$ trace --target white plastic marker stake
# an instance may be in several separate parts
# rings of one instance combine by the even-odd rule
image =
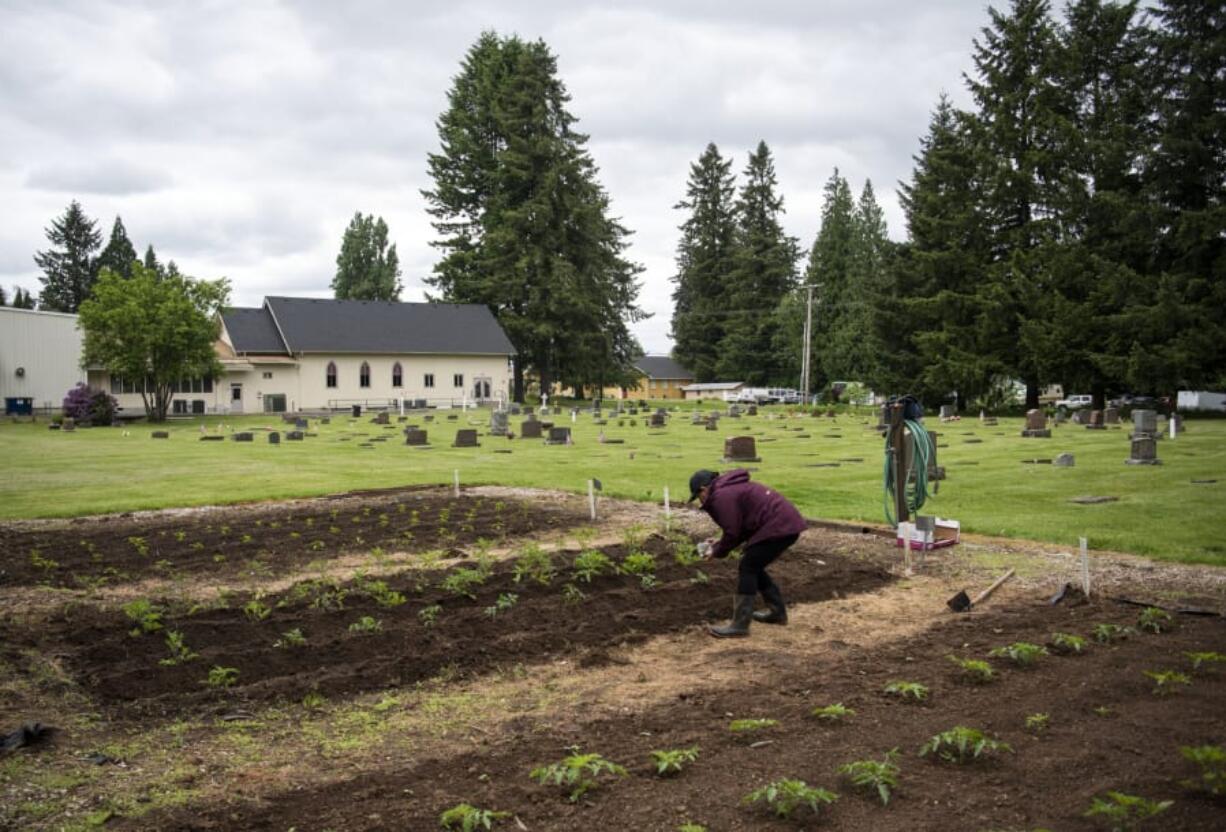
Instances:
[[[671,517],[671,512],[669,492],[669,488],[666,484],[663,488],[664,511],[666,518]]]
[[[913,573],[912,564],[911,544],[912,524],[908,523],[899,523],[899,532],[903,539],[905,575],[910,577]]]
[[[1177,431],[1177,423],[1173,414],[1168,418],[1169,428],[1169,437],[1172,441],[1176,439]]]
[[[1089,597],[1091,588],[1088,561],[1087,538],[1079,537],[1080,547],[1080,556],[1082,575],[1082,589],[1087,598]]]
[[[577,414],[573,409],[571,412],[572,423],[576,423],[577,419]]]
[[[594,485],[593,481],[589,479],[588,482],[588,493],[590,514],[590,518],[592,521],[596,521],[596,506]]]
[[[458,498],[460,495],[460,482],[459,473],[458,469],[454,469],[454,496]]]

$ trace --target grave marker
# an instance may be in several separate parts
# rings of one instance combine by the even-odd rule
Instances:
[[[280,432],[273,431],[268,434],[268,438],[269,444],[276,445],[280,444]]]
[[[151,435],[153,439],[169,439],[169,432],[165,431],[153,431]]]
[[[1086,426],[1087,429],[1094,430],[1101,430],[1105,429],[1105,425],[1103,421],[1103,410],[1091,410],[1089,416],[1089,422]]]
[[[458,429],[456,435],[453,447],[479,447],[478,434],[477,430],[473,429]]]
[[[1115,407],[1107,407],[1103,413],[1103,419],[1105,424],[1110,425],[1118,425],[1120,422],[1120,416],[1119,409]]]
[[[723,462],[760,462],[761,458],[757,456],[755,440],[752,436],[738,436],[725,439]]]
[[[1073,453],[1064,453],[1058,454],[1053,463],[1054,466],[1059,467],[1074,467],[1075,463],[1075,458]]]
[[[1157,440],[1155,436],[1136,435],[1131,441],[1131,454],[1125,463],[1131,465],[1158,465],[1162,462],[1157,456]]]
[[[509,417],[507,412],[502,410],[491,411],[489,433],[494,436],[505,437],[508,431],[508,427]]]
[[[285,437],[287,441],[303,441],[305,435],[303,431],[294,430],[296,431],[287,432]]]
[[[415,428],[407,428],[404,432],[406,445],[411,446],[420,447],[428,445],[428,436],[427,431]]]
[[[1022,438],[1051,438],[1051,431],[1047,428],[1046,417],[1042,411],[1038,409],[1032,409],[1026,412],[1026,418],[1025,427],[1021,433]]]
[[[520,427],[520,436],[524,439],[541,439],[543,423],[531,417],[522,421]]]
[[[563,427],[550,427],[546,444],[551,445],[571,445],[571,428],[562,426]]]
[[[253,434],[249,432],[238,432],[233,434],[232,435],[232,440],[236,442],[253,442]]]

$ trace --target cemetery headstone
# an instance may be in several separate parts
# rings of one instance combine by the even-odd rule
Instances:
[[[1088,412],[1083,409],[1078,409],[1073,412],[1070,420],[1072,424],[1079,425],[1087,425],[1089,422]]]
[[[250,432],[237,432],[231,435],[234,442],[253,442],[253,434]]]
[[[303,418],[296,418],[294,422],[296,429],[306,431],[309,427],[309,423],[307,419]]]
[[[287,432],[285,437],[287,441],[303,441],[305,435],[303,431],[296,430]]]
[[[419,447],[428,445],[427,431],[415,428],[409,428],[404,431],[406,445],[411,446]]]
[[[561,406],[554,405],[553,410],[553,415],[557,416],[562,414],[562,410]]]
[[[458,419],[458,414],[448,414],[445,418],[449,421],[457,421]]]
[[[741,414],[741,410],[738,404],[731,404],[728,408],[727,416],[731,418],[739,418]]]
[[[165,431],[152,431],[152,439],[169,439],[169,432]]]
[[[320,423],[324,425],[330,425],[331,419],[330,421],[330,417],[324,417],[320,419]]]
[[[571,444],[571,428],[564,426],[550,427],[546,444],[551,445],[567,445]]]
[[[1172,413],[1169,418],[1174,421],[1176,433],[1183,433],[1185,428],[1184,420],[1181,414],[1177,413]]]
[[[729,437],[725,441],[723,462],[761,462],[756,452],[755,439],[750,436]]]
[[[1120,423],[1120,418],[1119,409],[1115,407],[1108,407],[1103,412],[1103,420],[1106,425],[1116,425]]]
[[[650,420],[650,427],[657,427],[661,428],[666,426],[666,417],[664,413],[657,412],[651,415]]]
[[[520,436],[525,439],[540,439],[542,436],[542,429],[543,423],[532,417],[521,422],[520,429]]]
[[[389,424],[390,417],[388,411],[384,411],[377,414],[372,420],[372,424],[385,425]]]
[[[506,436],[508,429],[508,411],[498,410],[491,411],[489,433],[494,436]]]
[[[758,409],[756,405],[749,405],[746,410],[746,414],[749,416],[756,416],[758,413]]]
[[[424,422],[433,422],[435,418],[433,414],[426,414],[422,416]]]
[[[1157,424],[1157,415],[1156,411],[1150,410],[1133,410],[1133,431],[1132,438],[1150,437],[1156,439],[1159,435]]]
[[[1051,431],[1047,428],[1046,421],[1046,417],[1042,411],[1038,409],[1032,409],[1026,412],[1026,418],[1025,427],[1021,433],[1022,438],[1051,438]]]
[[[75,420],[71,417],[64,417],[62,421],[61,428],[62,431],[71,432],[75,430]]]
[[[956,416],[956,409],[954,405],[948,404],[942,404],[939,417],[941,421],[948,421],[954,419]]]
[[[1075,461],[1075,456],[1071,453],[1062,453],[1057,455],[1052,464],[1057,467],[1074,467]]]
[[[280,444],[280,432],[273,431],[268,434],[268,440],[269,444],[275,445]]]
[[[517,403],[512,403],[510,406],[510,415],[517,416],[521,414],[521,406]]]
[[[710,431],[718,431],[718,425],[717,421],[713,420],[707,420],[705,430]]]
[[[1126,464],[1133,465],[1156,465],[1161,464],[1161,460],[1157,457],[1157,441],[1155,436],[1147,436],[1137,435],[1131,441],[1131,453],[1130,458],[1126,460]]]
[[[691,425],[700,425],[704,423],[705,419],[700,411],[693,411],[691,415]]]
[[[473,429],[458,429],[456,435],[453,447],[479,447],[478,436],[477,430]]]
[[[1089,416],[1089,422],[1086,426],[1087,429],[1096,430],[1101,430],[1106,428],[1103,420],[1103,410],[1091,410]]]
[[[211,434],[199,436],[199,441],[224,441],[225,437],[221,435]]]
[[[1062,409],[1057,409],[1053,418],[1054,423],[1058,425],[1065,423],[1068,419],[1068,413]]]

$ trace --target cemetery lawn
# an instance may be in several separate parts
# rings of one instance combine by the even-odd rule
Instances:
[[[688,477],[696,468],[728,469],[721,459],[725,437],[754,435],[762,462],[746,464],[756,478],[791,498],[807,517],[883,525],[882,467],[884,440],[872,429],[869,413],[831,418],[791,415],[781,409],[770,415],[721,420],[718,432],[690,425],[688,403],[660,430],[609,421],[603,428],[607,438],[624,444],[600,444],[591,414],[581,414],[573,426],[574,446],[546,446],[543,442],[487,436],[488,411],[461,414],[455,422],[439,411],[431,423],[410,419],[429,431],[429,449],[406,448],[395,417],[388,428],[339,416],[326,426],[313,421],[306,441],[269,445],[262,429],[283,429],[273,416],[256,415],[226,420],[226,426],[256,431],[255,443],[199,442],[201,427],[217,433],[219,418],[171,422],[168,440],[152,440],[147,424],[64,433],[48,430],[46,423],[0,424],[0,519],[67,517],[125,511],[271,500],[450,481],[458,468],[462,485],[493,484],[585,492],[589,478],[600,479],[605,495],[660,503],[667,485],[674,505],[688,498]],[[1226,495],[1226,420],[1188,419],[1186,434],[1158,442],[1159,466],[1128,466],[1130,424],[1095,432],[1071,424],[1054,428],[1052,439],[1021,439],[1022,419],[1000,419],[998,427],[981,426],[975,419],[943,425],[930,417],[929,428],[939,434],[938,460],[948,474],[922,512],[959,520],[965,533],[1042,541],[1070,551],[1084,535],[1092,549],[1128,552],[1179,562],[1226,565],[1226,540],[1215,530]],[[480,427],[480,448],[450,448],[458,427]],[[1073,469],[1023,462],[1032,459],[1050,460],[1063,451],[1076,455]],[[1087,496],[1117,499],[1087,506],[1070,500]],[[517,433],[521,417],[511,417],[511,429]],[[567,414],[553,419],[570,426]]]

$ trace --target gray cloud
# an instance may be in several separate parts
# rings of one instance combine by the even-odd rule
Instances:
[[[103,159],[82,163],[52,164],[34,168],[30,171],[25,183],[26,187],[38,190],[57,191],[75,195],[101,194],[121,196],[148,193],[168,188],[172,183],[172,177],[164,171],[117,159]]]

